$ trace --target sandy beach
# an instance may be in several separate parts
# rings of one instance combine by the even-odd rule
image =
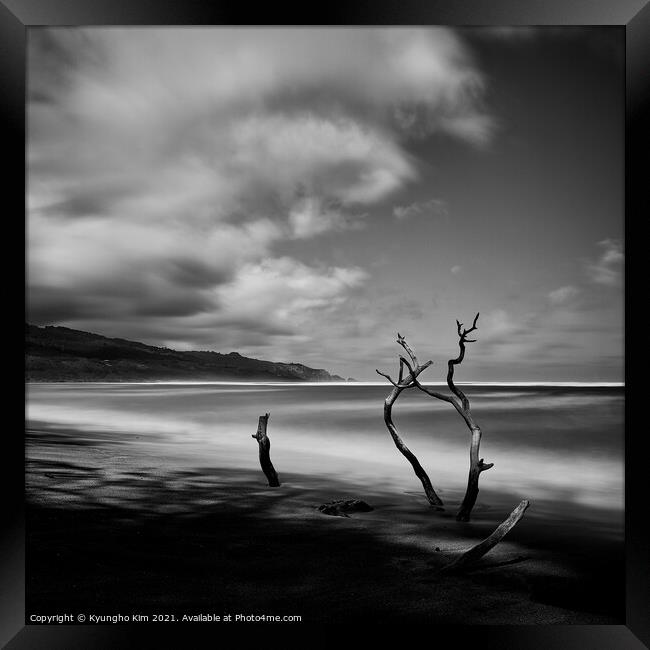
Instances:
[[[446,509],[432,509],[408,463],[396,450],[380,419],[384,387],[52,385],[29,386],[26,481],[27,525],[27,613],[83,612],[87,614],[258,615],[301,616],[303,622],[408,622],[482,624],[620,624],[624,615],[624,563],[620,418],[623,391],[615,388],[472,388],[477,415],[487,424],[483,453],[496,466],[481,479],[479,496],[469,524],[454,520],[466,486],[467,439],[452,415],[413,395],[400,402],[397,423],[427,469]],[[531,505],[515,528],[470,570],[460,575],[438,575],[438,570],[490,534],[523,498]],[[270,488],[259,466],[257,443],[252,439],[259,412],[270,410],[271,457],[280,476],[281,487]],[[363,499],[374,509],[345,518],[324,515],[317,506],[336,499]],[[534,421],[534,435],[521,425]]]
[[[453,500],[445,512],[435,512],[418,493],[390,494],[324,478],[285,474],[281,488],[266,487],[261,472],[230,471],[214,467],[213,478],[172,472],[101,484],[101,471],[86,504],[65,508],[65,500],[30,498],[28,513],[29,553],[27,566],[28,612],[83,611],[99,614],[133,613],[301,615],[303,622],[350,622],[354,621],[501,624],[615,624],[623,620],[623,546],[617,541],[596,543],[567,517],[565,525],[550,529],[537,517],[525,517],[506,539],[482,559],[475,569],[460,576],[437,576],[437,570],[492,531],[516,503],[516,496],[504,494],[476,508],[476,521],[461,525],[453,519]],[[326,516],[314,507],[335,498],[362,497],[375,508],[372,512],[353,514],[348,518]],[[75,473],[73,467],[50,467],[50,476]]]

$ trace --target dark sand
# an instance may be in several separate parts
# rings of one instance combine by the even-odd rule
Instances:
[[[255,614],[302,615],[302,622],[445,623],[480,624],[618,624],[624,621],[624,547],[618,535],[595,535],[572,516],[570,507],[563,517],[545,521],[543,502],[533,502],[520,524],[471,571],[461,576],[436,576],[437,569],[489,534],[526,495],[481,492],[472,523],[458,524],[453,517],[463,492],[442,495],[449,508],[441,513],[430,508],[414,482],[414,492],[392,492],[319,476],[307,476],[280,472],[281,488],[268,488],[261,472],[218,468],[193,470],[123,468],[116,474],[99,465],[85,467],[62,459],[28,460],[27,485],[27,614],[77,612],[101,614]],[[350,518],[325,516],[316,510],[317,505],[338,498],[362,498],[375,508],[373,512],[352,514]]]

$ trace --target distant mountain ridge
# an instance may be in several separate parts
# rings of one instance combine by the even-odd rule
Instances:
[[[298,363],[281,363],[248,358],[236,352],[225,354],[209,351],[181,351],[151,346],[141,343],[118,338],[109,338],[101,335],[59,326],[38,326],[25,323],[26,353],[26,381],[139,381],[186,380],[295,381],[345,381],[340,376],[331,374],[323,369],[314,369]]]

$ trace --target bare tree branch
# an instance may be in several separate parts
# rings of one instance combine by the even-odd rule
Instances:
[[[461,401],[464,410],[469,410],[469,402],[464,394],[454,383],[454,366],[462,363],[465,355],[465,344],[468,343],[476,342],[476,339],[467,339],[467,335],[477,329],[476,324],[480,313],[477,313],[470,329],[463,329],[463,324],[456,320],[459,339],[459,354],[457,358],[448,360],[447,383],[450,389]]]
[[[470,455],[470,466],[466,491],[464,498],[456,518],[460,521],[469,521],[471,512],[477,498],[479,490],[478,485],[480,474],[494,466],[493,462],[486,465],[483,460],[478,458],[480,442],[482,435],[481,429],[475,422],[471,413],[469,398],[454,384],[454,367],[463,361],[466,349],[465,344],[475,342],[477,339],[468,339],[467,335],[476,330],[479,313],[477,313],[470,328],[465,330],[462,323],[456,320],[459,339],[459,354],[457,358],[448,360],[447,385],[461,403],[453,402],[455,407],[466,423],[471,432]]]
[[[403,347],[411,359],[411,363],[404,357],[400,355],[399,381],[395,382],[389,375],[378,370],[376,372],[387,379],[394,387],[384,403],[384,418],[386,426],[397,448],[407,459],[411,465],[416,475],[420,480],[429,503],[438,509],[442,509],[443,503],[435,491],[427,474],[416,457],[404,443],[398,433],[392,418],[392,407],[396,400],[402,392],[415,386],[419,375],[432,364],[431,360],[420,366],[415,355],[402,336],[398,332],[397,343]],[[408,376],[404,377],[404,369],[405,365],[409,372]]]
[[[400,380],[397,384],[389,377],[381,372],[395,387],[401,389],[415,387],[432,397],[452,404],[463,419],[471,433],[470,454],[470,468],[465,496],[456,517],[458,521],[469,521],[471,512],[479,493],[478,484],[480,474],[494,466],[494,463],[485,463],[483,459],[478,456],[482,433],[480,428],[474,420],[471,412],[469,398],[454,384],[454,372],[455,366],[461,364],[465,356],[466,344],[477,340],[467,338],[468,334],[476,330],[479,313],[477,313],[470,328],[464,328],[463,323],[456,320],[457,330],[459,338],[459,353],[457,357],[448,361],[447,383],[452,395],[446,395],[422,385],[418,379],[418,375],[433,362],[430,361],[420,367],[414,352],[402,335],[398,334],[397,342],[406,351],[411,361],[400,354]],[[409,372],[409,376],[403,379],[403,369],[405,365]]]
[[[402,346],[409,356],[412,362],[414,367],[418,367],[418,362],[416,357],[413,351],[407,343],[404,337],[397,333],[397,343]],[[431,361],[429,364],[430,365]]]
[[[430,481],[417,460],[404,444],[399,436],[392,420],[392,405],[403,390],[415,387],[432,397],[452,404],[463,419],[471,433],[470,452],[470,466],[467,486],[464,498],[456,517],[457,521],[468,521],[479,492],[478,485],[480,474],[493,467],[494,463],[486,463],[478,456],[482,433],[472,416],[469,400],[465,394],[454,382],[454,370],[465,358],[466,344],[476,342],[476,339],[469,339],[467,335],[477,330],[478,312],[474,317],[471,327],[467,328],[460,321],[456,319],[459,349],[458,357],[448,360],[447,384],[452,394],[446,395],[422,385],[417,378],[433,361],[420,365],[412,348],[401,334],[397,333],[397,342],[405,351],[408,357],[400,355],[399,379],[396,383],[389,375],[378,370],[377,373],[384,377],[393,385],[394,389],[385,401],[384,418],[388,429],[397,447],[410,461],[416,474],[421,480],[430,502],[436,506],[439,499],[430,485]],[[408,369],[408,375],[404,377],[404,368]]]
[[[413,385],[417,387],[424,392],[435,398],[445,401],[449,402],[453,402],[453,398],[452,398],[441,393],[435,392],[424,386],[418,381],[417,377],[414,372],[407,360],[402,356],[400,356],[400,361],[408,367],[410,371]],[[427,367],[434,362],[430,361],[423,367]]]
[[[400,388],[399,384],[394,381],[388,374],[382,372],[377,369],[376,368],[376,372],[380,375],[386,378],[391,384],[397,388]],[[401,378],[401,373],[400,376]],[[401,384],[401,379],[400,382]]]

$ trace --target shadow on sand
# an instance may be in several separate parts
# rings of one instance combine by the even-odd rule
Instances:
[[[548,530],[534,518],[513,530],[502,550],[486,556],[474,570],[462,576],[432,579],[432,575],[456,552],[491,533],[493,519],[482,517],[474,524],[457,524],[448,512],[437,515],[415,496],[372,491],[334,479],[281,473],[281,488],[267,488],[261,472],[218,468],[167,472],[143,471],[106,472],[100,467],[85,467],[58,460],[41,460],[28,471],[27,510],[27,613],[62,611],[94,613],[252,614],[301,615],[304,622],[368,621],[448,623],[617,623],[623,621],[623,548],[620,542],[591,543],[571,530]],[[324,516],[315,509],[321,502],[344,497],[362,498],[375,507],[375,511],[344,518]],[[515,504],[520,495],[501,495],[498,499]],[[497,509],[494,521],[506,514]]]

